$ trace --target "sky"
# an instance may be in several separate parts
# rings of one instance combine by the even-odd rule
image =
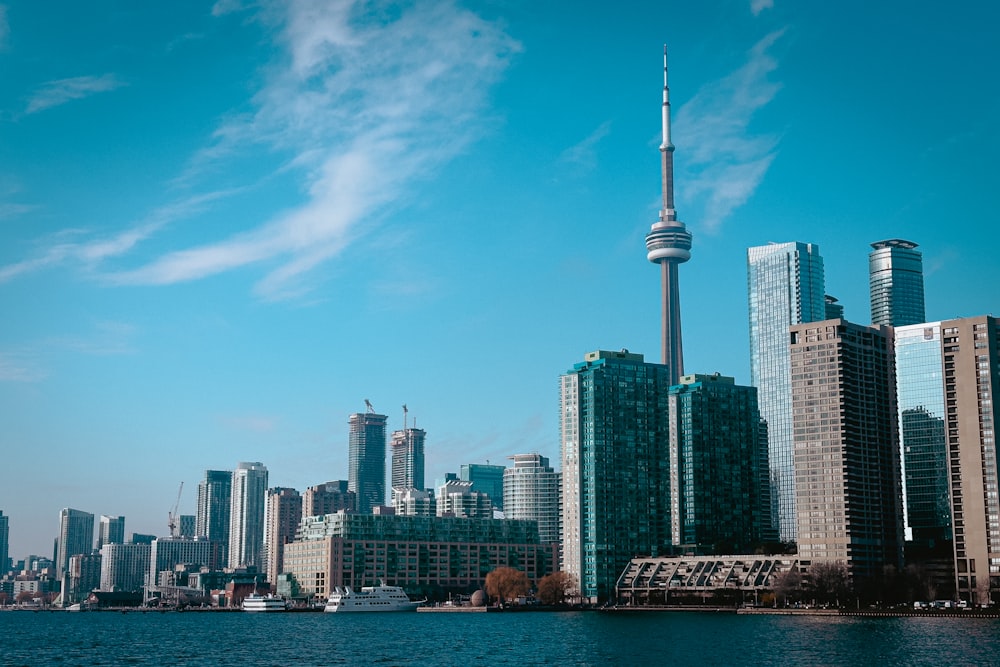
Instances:
[[[194,514],[197,484],[206,469],[233,469],[239,460],[264,462],[272,485],[299,488],[347,477],[347,418],[370,402],[398,430],[406,403],[411,422],[426,430],[427,484],[466,463],[505,463],[510,455],[537,451],[559,466],[558,378],[592,350],[626,348],[659,362],[659,272],[645,257],[644,238],[660,207],[659,151],[663,44],[669,48],[677,213],[694,235],[691,261],[679,267],[686,371],[749,378],[745,249],[770,242],[816,242],[825,261],[827,292],[839,298],[850,321],[869,323],[867,256],[872,242],[895,237],[916,241],[923,253],[928,320],[1000,313],[1000,263],[995,260],[1000,48],[1000,7],[994,3],[804,3],[776,0],[585,2],[353,2],[348,0],[47,3],[0,0],[0,510],[10,518],[10,556],[51,553],[61,507],[126,517],[126,532],[162,534],[182,481],[180,513]]]

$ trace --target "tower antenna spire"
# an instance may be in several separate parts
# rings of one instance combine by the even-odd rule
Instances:
[[[660,150],[663,155],[662,176],[662,189],[664,213],[675,217],[673,189],[673,162],[672,155],[674,147],[671,141],[670,124],[670,109],[668,75],[668,67],[667,44],[663,48],[663,74],[664,78],[662,110],[662,139]]]

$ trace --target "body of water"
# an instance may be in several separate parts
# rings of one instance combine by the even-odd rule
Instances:
[[[461,613],[333,614],[311,613],[283,614],[140,612],[0,612],[0,665],[204,665],[563,665],[1000,665],[1000,620],[965,618],[877,618],[741,615],[689,612],[649,613],[607,615],[590,612],[465,614]]]

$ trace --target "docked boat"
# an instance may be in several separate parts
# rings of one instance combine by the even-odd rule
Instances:
[[[262,596],[254,594],[244,598],[242,605],[242,610],[252,612],[268,612],[287,611],[288,607],[286,599],[272,595]]]
[[[362,587],[360,591],[353,590],[349,587],[344,588],[336,587],[328,599],[324,612],[387,612],[414,611],[424,600],[412,602],[400,586],[387,586],[381,581],[378,586]]]

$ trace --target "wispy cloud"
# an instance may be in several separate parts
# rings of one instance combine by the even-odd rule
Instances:
[[[264,86],[254,97],[254,113],[225,123],[216,131],[216,143],[199,156],[199,160],[217,163],[253,144],[292,156],[280,169],[294,169],[303,174],[306,201],[297,208],[218,241],[168,253],[146,265],[115,276],[116,281],[137,284],[168,284],[197,279],[256,263],[279,263],[256,284],[256,292],[264,298],[281,298],[301,292],[300,278],[342,251],[356,236],[359,222],[376,222],[380,212],[406,195],[415,182],[460,151],[484,129],[481,117],[490,84],[496,80],[518,45],[496,25],[450,3],[415,3],[397,14],[374,12],[366,2],[299,0],[280,8],[268,5],[260,14],[261,20],[275,20],[283,56],[270,69]],[[239,2],[217,2],[217,15],[243,8]]]
[[[115,75],[110,73],[99,76],[84,76],[51,81],[39,86],[28,102],[25,110],[25,114],[32,114],[50,108],[61,105],[73,100],[80,99],[102,92],[110,91],[125,85]]]
[[[7,6],[0,4],[0,50],[4,49],[8,46],[9,32],[10,34],[9,24],[7,16]]]
[[[767,52],[783,34],[782,30],[769,34],[752,48],[744,65],[723,79],[706,85],[688,102],[679,109],[676,121],[677,135],[685,138],[683,149],[692,173],[685,177],[684,198],[705,201],[701,224],[709,231],[716,231],[731,212],[746,202],[761,182],[776,153],[779,137],[769,134],[755,135],[749,131],[749,123],[754,113],[772,101],[782,85],[768,79],[777,66],[777,60]]]
[[[11,352],[0,352],[0,382],[36,383],[44,380],[48,375],[29,352],[23,351],[15,351]]]
[[[774,5],[773,0],[751,0],[751,11],[755,17],[756,16],[766,9],[772,9]]]
[[[249,414],[247,415],[227,415],[218,417],[219,422],[230,429],[238,431],[261,433],[273,431],[277,423],[277,419],[269,416]]]
[[[611,121],[605,121],[583,140],[576,144],[564,150],[560,155],[560,160],[566,163],[575,164],[581,168],[589,170],[595,168],[597,164],[597,146],[601,140],[609,134],[611,126]]]

